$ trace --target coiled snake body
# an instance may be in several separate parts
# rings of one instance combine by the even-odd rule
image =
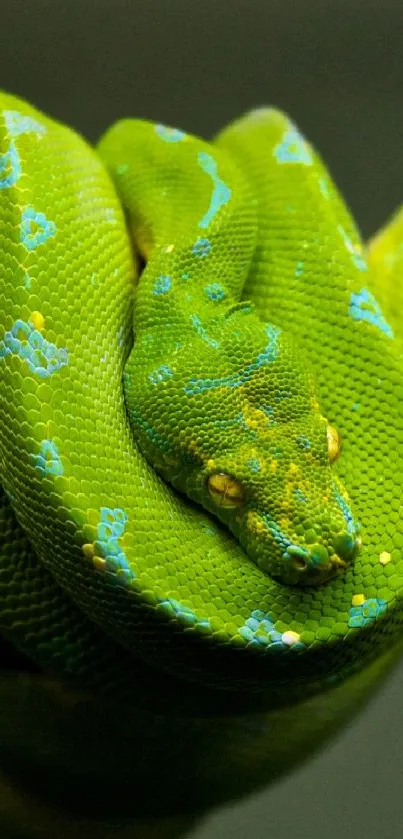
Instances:
[[[11,95],[0,94],[0,631],[44,668],[105,694],[126,695],[138,688],[132,674],[132,656],[206,685],[283,693],[322,688],[358,668],[399,636],[403,587],[401,488],[403,476],[402,365],[395,284],[402,262],[402,219],[398,214],[365,252],[352,220],[321,160],[287,117],[271,108],[250,113],[208,144],[176,129],[137,120],[122,121],[108,131],[95,152],[77,135]]]

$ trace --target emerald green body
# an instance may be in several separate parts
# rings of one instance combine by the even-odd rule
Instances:
[[[403,476],[402,361],[393,305],[388,306],[402,241],[400,216],[371,249],[369,267],[353,222],[321,161],[285,116],[271,109],[255,112],[229,127],[211,145],[172,129],[138,121],[123,121],[106,133],[96,153],[74,133],[3,93],[0,155],[0,438],[1,524],[0,631],[47,670],[101,692],[129,696],[138,689],[130,664],[133,655],[200,684],[290,697],[325,689],[366,663],[398,639],[402,610],[403,572],[400,504]],[[242,491],[236,506],[218,505],[207,488],[210,476],[228,474]],[[342,443],[340,457],[330,463],[327,436],[329,424],[338,430]],[[147,263],[139,277],[137,254]]]

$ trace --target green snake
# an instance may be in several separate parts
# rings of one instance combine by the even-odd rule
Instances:
[[[403,218],[400,212],[365,250],[351,217],[320,157],[285,114],[270,108],[253,111],[207,142],[174,128],[139,120],[123,120],[108,130],[95,150],[74,132],[14,96],[0,94],[0,633],[47,671],[104,695],[127,696],[139,690],[131,665],[136,658],[200,685],[291,696],[325,689],[360,668],[398,639],[402,617],[403,575],[401,505],[403,473],[403,369],[396,282],[403,265]]]

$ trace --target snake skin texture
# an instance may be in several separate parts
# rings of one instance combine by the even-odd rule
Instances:
[[[350,215],[319,157],[286,115],[272,109],[258,110],[233,123],[210,144],[171,127],[127,119],[108,130],[96,151],[75,133],[5,92],[0,99],[0,632],[44,669],[101,693],[126,696],[137,690],[133,661],[137,658],[199,684],[288,697],[325,689],[364,665],[397,639],[401,625],[403,584],[401,495],[403,478],[402,361],[392,289],[401,259],[402,221],[398,213],[366,252]]]

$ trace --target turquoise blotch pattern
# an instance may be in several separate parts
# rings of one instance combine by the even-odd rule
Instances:
[[[125,586],[130,584],[131,580],[136,579],[136,574],[130,566],[123,550],[119,543],[119,539],[123,536],[128,519],[127,515],[123,509],[118,507],[116,508],[102,507],[100,511],[101,515],[101,519],[97,527],[97,539],[94,544],[97,554],[106,560],[107,569],[110,573],[111,579],[115,584]]]
[[[63,474],[63,467],[58,449],[54,441],[46,439],[42,441],[40,448],[40,453],[32,455],[35,463],[35,467],[44,475],[49,475],[58,476]]]
[[[364,321],[374,326],[379,329],[388,337],[393,339],[395,337],[392,329],[383,315],[379,305],[372,293],[367,288],[361,288],[359,292],[351,294],[350,298],[349,311],[350,316],[355,320],[360,321]]]
[[[59,348],[45,339],[43,335],[29,323],[19,319],[14,324],[11,329],[5,333],[4,338],[0,342],[0,361],[10,355],[18,355],[22,360],[26,361],[30,370],[42,378],[47,378],[68,364],[68,353],[66,348]]]

